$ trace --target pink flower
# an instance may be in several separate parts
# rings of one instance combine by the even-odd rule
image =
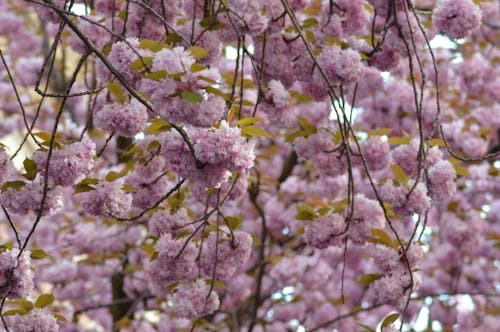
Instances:
[[[202,317],[212,313],[218,309],[220,302],[217,294],[213,289],[210,293],[211,286],[201,279],[198,279],[193,282],[186,283],[178,287],[173,299],[174,305],[174,311],[181,317],[190,319]]]
[[[13,299],[20,299],[28,297],[34,287],[33,280],[33,272],[31,268],[31,264],[30,251],[28,250],[24,251],[18,259],[19,249],[11,249],[13,250],[8,250],[0,254],[0,295]]]
[[[457,39],[466,37],[471,31],[479,26],[481,22],[481,12],[479,7],[471,0],[444,0],[438,2],[438,4],[432,15],[433,21],[437,28],[441,30],[451,37]]]
[[[13,331],[20,332],[55,332],[59,331],[59,326],[56,319],[52,315],[45,313],[43,309],[37,308],[33,308],[28,314],[22,315],[18,315],[14,316],[12,325]]]
[[[109,132],[114,132],[119,135],[126,137],[133,137],[144,130],[148,119],[148,115],[146,107],[141,103],[135,99],[133,99],[128,103],[123,105],[119,103],[109,104],[105,105],[101,110],[94,115],[94,121],[97,126],[106,130]]]

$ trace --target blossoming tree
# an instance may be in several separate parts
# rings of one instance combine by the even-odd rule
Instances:
[[[0,303],[1,329],[8,331],[390,331],[497,331],[500,311],[500,65],[500,1],[492,0],[82,0],[0,0],[0,135],[5,143],[0,150]],[[435,40],[445,40],[450,46],[442,47]]]

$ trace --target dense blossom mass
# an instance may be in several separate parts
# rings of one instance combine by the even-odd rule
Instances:
[[[500,83],[500,0],[148,0],[66,0],[20,1],[0,0],[0,331],[28,332],[123,331],[165,332],[176,331],[497,331],[500,302]]]

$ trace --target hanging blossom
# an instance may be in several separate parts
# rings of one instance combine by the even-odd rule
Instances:
[[[444,0],[438,2],[437,6],[432,15],[433,22],[438,29],[441,30],[449,36],[457,39],[466,37],[471,31],[479,26],[481,22],[481,9],[471,0]]]
[[[19,253],[19,249],[11,249],[13,250],[8,250],[0,254],[0,296],[5,296],[12,299],[20,299],[28,297],[34,287],[33,280],[33,272],[31,268],[30,250],[26,250],[18,257]]]
[[[17,332],[55,332],[59,331],[59,326],[55,317],[47,313],[43,309],[37,308],[33,308],[28,314],[22,315],[17,315],[13,317],[13,321],[11,325],[13,330]]]
[[[188,146],[180,135],[174,132],[168,132],[161,137],[162,147],[161,152],[167,162],[168,167],[175,173],[184,178],[188,178],[198,180],[206,187],[219,187],[222,183],[226,182],[233,171],[241,173],[253,167],[255,157],[254,148],[255,144],[254,140],[248,141],[241,135],[241,130],[236,127],[230,127],[226,121],[221,121],[219,128],[203,129],[205,128],[188,128],[187,132],[193,142],[195,155],[198,162],[195,160],[191,151]]]
[[[211,285],[200,279],[195,281],[186,283],[178,287],[173,299],[174,307],[174,311],[181,317],[190,319],[202,317],[212,313],[218,309],[220,302],[217,294],[213,289],[210,293]]]
[[[96,147],[94,142],[88,137],[84,137],[81,141],[65,145],[63,149],[54,149],[52,153],[49,165],[50,165],[48,174],[50,183],[60,185],[65,187],[73,185],[79,182],[89,175],[93,169],[95,164],[94,158],[96,154]],[[47,155],[47,151],[38,151],[33,155],[33,159],[37,165],[41,175],[45,175]]]

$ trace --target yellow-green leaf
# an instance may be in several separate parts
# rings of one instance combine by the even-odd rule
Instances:
[[[114,81],[109,83],[108,82],[107,88],[108,90],[118,102],[123,104],[126,100],[127,99],[120,84],[118,82]]]
[[[148,49],[156,53],[157,52],[158,52],[164,48],[168,47],[168,45],[154,40],[146,39],[141,39],[140,43],[139,44],[142,49]]]
[[[400,166],[396,164],[393,164],[390,166],[393,173],[402,183],[406,183],[406,179],[407,179],[406,175],[404,171]]]
[[[460,166],[454,165],[454,167],[455,171],[458,176],[470,176],[470,175],[469,171],[465,168]]]
[[[40,249],[33,249],[32,251],[31,249],[31,253],[30,257],[33,259],[43,259],[49,256],[46,252]]]
[[[196,60],[202,59],[202,58],[206,57],[209,53],[209,51],[201,47],[197,46],[192,46],[189,48],[188,49]]]
[[[380,279],[383,276],[379,273],[370,273],[362,276],[357,282],[364,285],[369,285],[375,281]]]
[[[398,313],[393,313],[385,318],[382,323],[381,326],[382,332],[383,330],[383,329],[389,326],[393,323],[398,319],[399,315]]]
[[[52,303],[55,299],[54,295],[52,294],[41,294],[37,299],[34,305],[34,306],[38,308],[42,308],[46,307]]]
[[[263,119],[254,117],[249,117],[247,118],[243,118],[239,120],[234,123],[236,125],[245,125],[252,124],[258,122],[263,121]]]
[[[189,91],[183,91],[181,94],[182,98],[183,98],[193,104],[201,103],[199,102],[203,101],[203,96],[197,93]]]
[[[259,127],[258,127],[251,125],[252,126],[247,126],[242,128],[241,130],[243,135],[250,137],[258,137],[262,136],[267,137],[271,137],[271,135],[265,130]]]

